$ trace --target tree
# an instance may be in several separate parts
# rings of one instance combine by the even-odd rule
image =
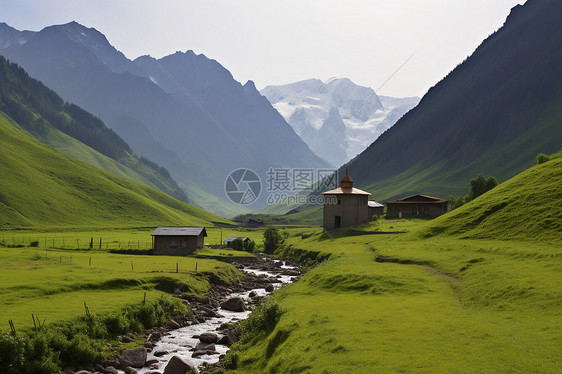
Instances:
[[[264,235],[264,252],[267,253],[272,253],[278,248],[280,243],[282,242],[282,238],[277,229],[273,227],[268,227],[264,232],[263,237]]]
[[[255,241],[253,240],[248,240],[248,241],[244,243],[244,249],[248,252],[253,253],[255,248]]]
[[[468,193],[464,196],[457,198],[452,197],[449,199],[451,210],[455,209],[471,201],[492,189],[498,185],[498,181],[494,176],[490,176],[486,178],[481,174],[478,174],[475,178],[470,179],[470,187]]]
[[[232,243],[232,248],[235,250],[239,250],[239,251],[243,250],[243,246],[244,244],[242,239],[240,238],[236,238]]]
[[[492,176],[485,178],[482,174],[478,174],[478,176],[470,180],[470,189],[468,195],[469,198],[467,202],[475,199],[493,188],[498,185],[497,179]]]

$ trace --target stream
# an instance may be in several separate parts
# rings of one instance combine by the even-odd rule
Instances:
[[[247,318],[251,311],[236,312],[223,309],[219,307],[216,311],[217,316],[208,319],[202,323],[198,323],[172,330],[164,334],[158,341],[154,342],[152,350],[148,354],[147,360],[158,360],[158,362],[138,370],[138,374],[145,374],[159,372],[163,372],[170,359],[174,356],[178,356],[197,369],[203,362],[214,363],[219,362],[219,356],[225,354],[229,349],[227,345],[215,344],[215,350],[218,354],[207,354],[196,357],[192,357],[195,348],[200,342],[198,336],[204,333],[216,333],[220,339],[223,335],[218,329],[224,323],[236,322]],[[275,271],[266,271],[254,268],[250,265],[241,269],[246,273],[269,278],[276,290],[284,284],[293,282],[297,275],[282,275],[288,270],[298,270],[297,267],[288,265],[284,262],[277,260],[267,260],[276,264]],[[265,297],[271,293],[266,291],[264,287],[246,291],[227,294],[225,300],[235,297],[241,297],[247,305],[251,303],[250,293],[254,292],[259,297]]]

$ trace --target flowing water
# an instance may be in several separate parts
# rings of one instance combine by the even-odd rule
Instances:
[[[216,333],[220,338],[222,335],[217,329],[224,323],[230,323],[246,319],[251,311],[237,312],[233,312],[220,308],[216,311],[220,317],[209,318],[204,322],[170,331],[162,337],[159,341],[155,342],[152,350],[148,355],[148,360],[157,359],[159,362],[150,368],[146,367],[138,370],[139,374],[149,373],[155,371],[163,371],[170,359],[174,356],[178,356],[196,368],[204,362],[213,363],[218,361],[220,355],[226,353],[229,348],[224,345],[215,344],[216,350],[219,354],[209,355],[204,355],[194,358],[192,349],[199,343],[199,339],[192,337],[208,332]],[[279,288],[282,284],[291,283],[295,277],[286,275],[280,275],[270,272],[254,269],[247,267],[242,271],[258,275],[265,275],[272,278],[276,278],[279,283],[272,283],[275,289]],[[265,296],[269,293],[263,288],[258,288],[246,292],[227,295],[226,299],[234,297],[241,297],[246,301],[250,300],[249,294],[253,291],[259,296]],[[297,269],[284,263],[279,267],[282,269]],[[155,353],[159,353],[159,357],[154,356]],[[272,261],[279,262],[277,259]]]

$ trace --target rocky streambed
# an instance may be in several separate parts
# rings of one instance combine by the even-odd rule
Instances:
[[[225,258],[224,260],[232,263],[246,274],[241,282],[231,285],[213,285],[205,298],[184,294],[178,289],[174,294],[191,307],[193,314],[176,316],[164,326],[153,329],[147,337],[143,347],[123,352],[120,358],[116,358],[96,365],[94,373],[157,374],[172,374],[189,372],[194,369],[198,372],[214,369],[222,355],[228,351],[230,345],[238,341],[240,334],[239,328],[227,325],[247,318],[254,306],[283,284],[290,283],[299,278],[300,272],[296,264],[264,258]],[[83,374],[92,373],[84,370],[77,373]]]

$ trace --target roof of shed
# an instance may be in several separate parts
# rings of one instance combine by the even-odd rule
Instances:
[[[203,234],[203,236],[208,236],[204,227],[158,227],[152,234],[152,236],[198,236]]]
[[[398,203],[445,203],[449,201],[444,199],[443,199],[426,195],[415,195],[413,196],[412,196],[397,200],[387,202],[387,204]]]
[[[231,242],[237,239],[241,239],[243,241],[250,239],[247,237],[236,237],[230,236],[228,237],[227,237],[225,241],[227,242]]]

